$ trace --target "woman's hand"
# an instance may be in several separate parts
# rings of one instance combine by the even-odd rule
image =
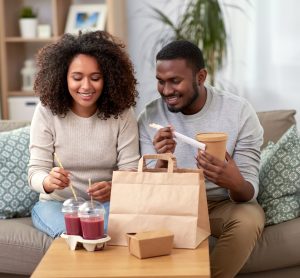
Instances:
[[[48,176],[44,179],[43,184],[44,189],[46,193],[51,193],[55,190],[61,190],[69,186],[70,181],[69,177],[70,173],[64,169],[60,167],[53,167]]]
[[[107,181],[103,181],[101,182],[97,182],[93,184],[92,184],[90,188],[88,188],[87,192],[93,199],[101,202],[105,202],[110,200],[111,190],[111,182]]]

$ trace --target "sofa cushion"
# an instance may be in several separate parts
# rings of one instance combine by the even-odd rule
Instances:
[[[25,274],[30,275],[37,265],[52,242],[52,239],[32,226],[31,217],[25,217],[27,218],[8,219],[0,220],[0,272],[6,273]]]
[[[262,151],[260,172],[259,173],[259,182],[260,190],[258,196],[258,200],[265,212],[266,220],[266,225],[277,224],[300,216],[300,140],[296,126],[292,126],[282,137],[276,144],[271,143]]]
[[[30,127],[28,126],[17,129],[0,133],[0,219],[3,219],[15,217],[22,217],[29,216],[32,207],[38,199],[38,194],[30,189],[28,185],[27,176],[29,157],[29,139]]]
[[[295,266],[300,266],[300,235],[299,231],[300,227],[300,217],[292,220],[284,222],[279,224],[266,227],[265,228],[261,237],[256,244],[254,249],[250,257],[247,262],[242,269],[240,273],[246,273],[264,271],[275,269],[279,269],[284,268]],[[290,277],[288,276],[281,276],[284,277]]]
[[[296,110],[273,110],[275,111],[271,111],[257,112],[258,117],[262,126],[264,130],[264,141],[262,147],[262,149],[267,146],[268,142],[271,141],[275,143],[279,140],[284,133],[293,125],[296,124],[295,116],[296,112]]]

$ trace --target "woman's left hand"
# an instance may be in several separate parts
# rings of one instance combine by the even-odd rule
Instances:
[[[92,184],[90,188],[88,188],[87,192],[94,200],[102,202],[105,202],[110,200],[111,190],[111,182],[107,181],[103,181],[101,182],[97,182],[93,184]]]

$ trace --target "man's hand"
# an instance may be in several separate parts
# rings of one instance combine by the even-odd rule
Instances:
[[[70,173],[64,169],[60,167],[53,167],[48,176],[44,179],[43,184],[43,185],[45,192],[50,193],[57,189],[57,190],[61,190],[69,186],[70,181],[69,179],[69,175]]]
[[[254,193],[254,189],[252,185],[244,179],[239,170],[235,162],[226,151],[225,161],[221,161],[204,151],[200,151],[196,159],[197,167],[203,169],[204,176],[209,180],[221,187],[229,189],[230,191],[231,198],[236,201],[247,201],[251,199]]]
[[[174,153],[176,145],[176,141],[173,138],[173,128],[170,126],[162,128],[158,131],[154,137],[153,142],[154,147],[156,151],[158,154],[169,153]],[[167,161],[159,160],[158,160],[156,166],[154,167],[159,168],[163,168],[167,167]]]
[[[159,130],[154,137],[153,142],[154,147],[157,153],[161,154],[164,153],[174,153],[176,145],[176,141],[173,138],[173,130],[171,126],[167,126],[169,127],[165,127]]]
[[[97,182],[93,184],[92,184],[90,188],[88,188],[87,193],[91,196],[96,200],[101,202],[105,202],[110,200],[111,190],[111,182],[105,181],[101,181],[103,182]]]

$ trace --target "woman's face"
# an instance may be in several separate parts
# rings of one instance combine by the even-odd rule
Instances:
[[[73,103],[71,108],[74,113],[82,117],[90,117],[95,113],[97,109],[97,105],[96,103],[100,96],[102,92],[104,84],[103,76],[98,64],[95,58],[91,56],[83,54],[78,54],[80,55],[75,56],[71,62],[68,70],[67,77],[68,88],[71,95],[73,99]]]

